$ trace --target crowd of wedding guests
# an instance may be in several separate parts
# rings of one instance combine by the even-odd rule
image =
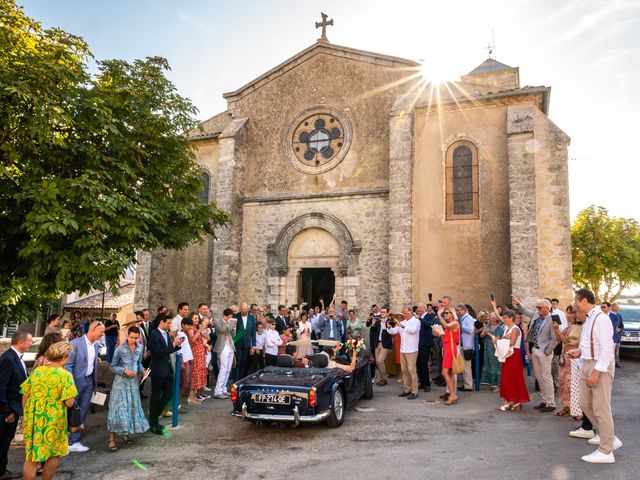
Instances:
[[[0,357],[0,404],[4,420],[0,425],[0,479],[53,477],[60,457],[72,452],[85,452],[90,449],[81,443],[82,428],[97,390],[101,348],[106,346],[106,358],[114,377],[109,394],[107,424],[107,450],[118,450],[117,436],[126,444],[134,443],[133,435],[148,432],[163,434],[162,418],[186,413],[212,397],[227,400],[229,383],[276,362],[277,356],[288,352],[298,358],[314,353],[310,343],[293,340],[333,340],[342,342],[368,334],[372,379],[382,388],[395,377],[403,386],[398,396],[411,400],[418,398],[420,390],[430,392],[433,384],[447,388],[441,397],[446,406],[457,404],[459,391],[471,392],[480,384],[502,397],[501,411],[517,411],[532,398],[524,378],[532,372],[542,401],[533,408],[582,421],[581,427],[569,433],[572,437],[583,438],[600,448],[582,459],[589,462],[613,463],[613,451],[623,444],[614,434],[610,405],[610,395],[622,322],[615,306],[606,302],[596,307],[593,292],[577,290],[574,303],[562,311],[556,299],[539,299],[531,309],[515,297],[503,308],[491,295],[490,310],[476,312],[472,306],[443,295],[438,301],[403,307],[399,313],[392,313],[389,305],[373,305],[364,320],[345,301],[312,307],[303,302],[289,307],[280,304],[275,312],[256,304],[233,306],[214,316],[204,302],[192,311],[186,302],[178,303],[175,315],[162,305],[152,321],[149,309],[129,314],[120,322],[114,314],[104,324],[75,311],[67,321],[54,314],[49,319],[30,375],[21,356],[31,348],[32,335],[19,329],[12,338],[11,348]],[[22,474],[7,472],[7,453],[20,416],[24,416],[25,461]],[[67,425],[69,407],[79,410],[79,425]],[[147,383],[151,383],[148,415],[142,408]],[[179,398],[173,399],[174,375],[179,370]]]

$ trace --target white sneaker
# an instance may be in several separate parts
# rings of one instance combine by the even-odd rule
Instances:
[[[592,439],[595,435],[593,430],[586,430],[581,427],[577,429],[569,432],[569,436],[576,438],[588,439]]]
[[[76,442],[76,443],[69,445],[68,450],[70,452],[80,453],[85,452],[89,450],[89,447],[85,446],[81,443],[80,442]]]
[[[592,439],[588,440],[587,444],[588,443],[592,445],[600,445],[600,439],[599,435],[596,434]],[[614,437],[613,448],[613,450],[616,450],[620,448],[623,444],[619,438],[618,437]]]
[[[582,460],[589,463],[615,463],[615,458],[613,454],[614,453],[606,454],[603,453],[597,450],[592,453],[581,457]]]

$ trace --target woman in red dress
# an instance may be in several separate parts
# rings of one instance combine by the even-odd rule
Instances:
[[[500,388],[500,396],[504,399],[504,403],[499,409],[503,411],[510,410],[522,410],[522,403],[529,402],[530,400],[524,377],[524,373],[522,367],[522,354],[520,350],[520,339],[521,331],[514,322],[515,318],[515,313],[510,310],[505,310],[502,315],[502,319],[505,327],[502,335],[499,339],[509,339],[511,347],[513,347],[513,354],[508,356],[502,366]],[[494,337],[492,342],[497,343],[498,337]]]
[[[195,334],[189,339],[193,357],[191,385],[191,397],[195,400],[200,401],[207,398],[204,393],[204,388],[207,382],[207,369],[206,360],[207,348],[204,343],[203,330],[206,330],[206,325],[200,325],[200,318],[197,312],[191,313],[191,318],[194,323],[194,330]]]
[[[449,394],[444,404],[449,405],[457,403],[457,398],[455,384],[455,377],[452,371],[452,366],[453,358],[459,356],[458,347],[460,340],[460,327],[453,309],[449,308],[442,312],[442,316],[437,317],[444,330],[442,337],[442,349],[443,353],[442,368],[442,373],[449,391]],[[436,330],[433,334],[437,335]]]

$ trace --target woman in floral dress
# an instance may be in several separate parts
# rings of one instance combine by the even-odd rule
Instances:
[[[49,347],[46,353],[48,364],[37,367],[21,386],[21,392],[23,396],[24,411],[23,424],[24,428],[25,460],[23,468],[23,478],[29,480],[35,479],[37,462],[44,462],[42,478],[46,480],[51,479],[55,473],[59,462],[59,457],[68,455],[67,420],[67,408],[72,406],[78,393],[71,374],[63,368],[73,350],[70,344],[66,342],[58,342]]]
[[[143,351],[143,347],[138,341],[140,334],[139,327],[132,326],[128,328],[128,334],[126,342],[121,344],[116,348],[111,365],[111,369],[115,376],[110,394],[107,424],[109,433],[109,440],[108,447],[111,452],[117,450],[115,439],[117,435],[122,435],[124,443],[129,444],[133,442],[129,435],[146,432],[149,428],[149,424],[144,414],[141,403],[138,377],[144,370],[141,363]]]
[[[200,324],[200,318],[199,313],[195,312],[191,314],[191,318],[194,323],[193,335],[189,339],[190,344],[193,356],[192,372],[190,397],[199,401],[209,398],[204,393],[204,388],[207,383],[207,365],[206,361],[209,336],[208,333],[208,320],[206,317]]]
[[[489,315],[489,321],[483,329],[480,335],[484,344],[484,360],[481,378],[481,383],[489,384],[492,391],[497,392],[500,390],[501,365],[498,359],[495,355],[495,347],[492,340],[492,336],[501,337],[503,333],[503,328],[495,312]]]

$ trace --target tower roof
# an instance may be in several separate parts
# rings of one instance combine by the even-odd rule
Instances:
[[[482,63],[470,72],[469,71],[468,75],[475,75],[506,70],[511,70],[514,68],[491,58],[488,58]]]

